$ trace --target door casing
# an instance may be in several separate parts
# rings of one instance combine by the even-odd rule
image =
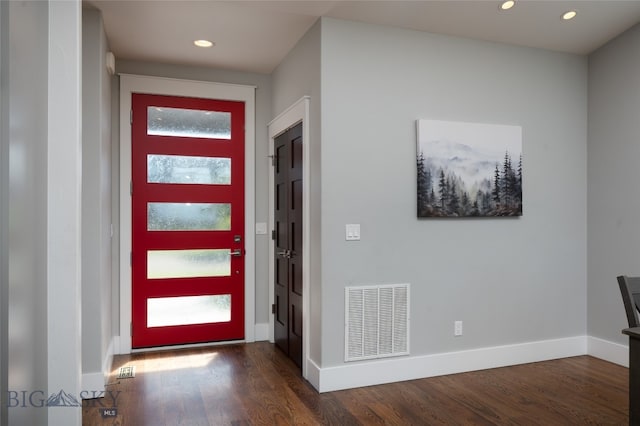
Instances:
[[[302,276],[303,282],[303,327],[302,360],[302,374],[305,379],[309,380],[310,367],[309,346],[311,340],[310,329],[310,253],[310,194],[309,190],[310,184],[310,155],[309,108],[310,96],[305,96],[296,102],[269,123],[269,154],[272,159],[274,154],[274,138],[289,128],[302,121],[303,125],[302,135],[303,139],[303,253],[302,264],[303,272]],[[275,254],[275,243],[271,238],[269,246],[269,307],[274,304],[275,282],[274,278],[275,270],[274,264]],[[274,168],[271,166],[269,176],[269,233],[273,232],[274,220]],[[269,317],[269,342],[274,342],[274,317],[272,313]]]
[[[131,295],[131,267],[130,262],[132,227],[130,187],[131,177],[131,129],[130,114],[132,93],[143,93],[174,96],[194,97],[225,100],[240,101],[245,103],[245,279],[245,342],[255,342],[255,90],[255,86],[228,84],[199,81],[120,74],[120,142],[119,146],[120,170],[119,176],[120,206],[119,240],[120,284],[119,288],[120,316],[119,337],[116,341],[114,353],[127,354],[132,352],[131,333],[132,300]],[[206,343],[195,345],[184,345],[189,346],[211,345]],[[172,345],[172,349],[181,347]],[[143,351],[146,349],[137,349],[134,351]]]

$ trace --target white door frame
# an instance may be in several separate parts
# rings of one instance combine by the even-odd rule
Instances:
[[[256,86],[239,85],[155,77],[120,74],[120,228],[120,333],[116,350],[118,354],[132,353],[131,330],[132,313],[131,274],[130,260],[132,229],[132,208],[130,192],[131,172],[131,127],[130,116],[132,93],[141,93],[238,101],[245,102],[245,282],[245,342],[253,342],[255,338],[255,90]]]
[[[273,159],[274,151],[274,139],[289,128],[301,122],[304,124],[302,133],[303,141],[303,240],[302,275],[303,299],[302,376],[307,379],[308,371],[310,334],[309,336],[310,306],[310,193],[310,160],[309,103],[310,96],[305,96],[296,102],[268,124],[269,134],[269,156]],[[275,257],[275,242],[271,238],[269,246],[269,306],[274,304],[275,281],[274,277],[275,271],[274,263]],[[270,232],[273,232],[275,219],[274,214],[274,167],[271,166],[269,176],[269,222]],[[269,316],[269,341],[274,343],[274,314]]]

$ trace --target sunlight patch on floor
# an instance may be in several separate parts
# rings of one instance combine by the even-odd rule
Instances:
[[[133,367],[135,372],[139,374],[179,370],[185,369],[206,367],[219,355],[215,353],[179,355],[173,355],[165,357],[152,358],[148,358],[144,360],[133,360],[129,361],[117,369],[115,372],[116,376],[122,368]]]

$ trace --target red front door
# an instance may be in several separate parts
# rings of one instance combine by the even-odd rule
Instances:
[[[132,315],[132,348],[240,339],[244,337],[244,103],[240,102],[139,94],[132,94],[132,101]]]

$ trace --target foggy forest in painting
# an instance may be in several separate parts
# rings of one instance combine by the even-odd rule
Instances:
[[[417,217],[477,217],[522,216],[522,157],[521,128],[517,126],[425,120],[418,120],[417,166]]]

